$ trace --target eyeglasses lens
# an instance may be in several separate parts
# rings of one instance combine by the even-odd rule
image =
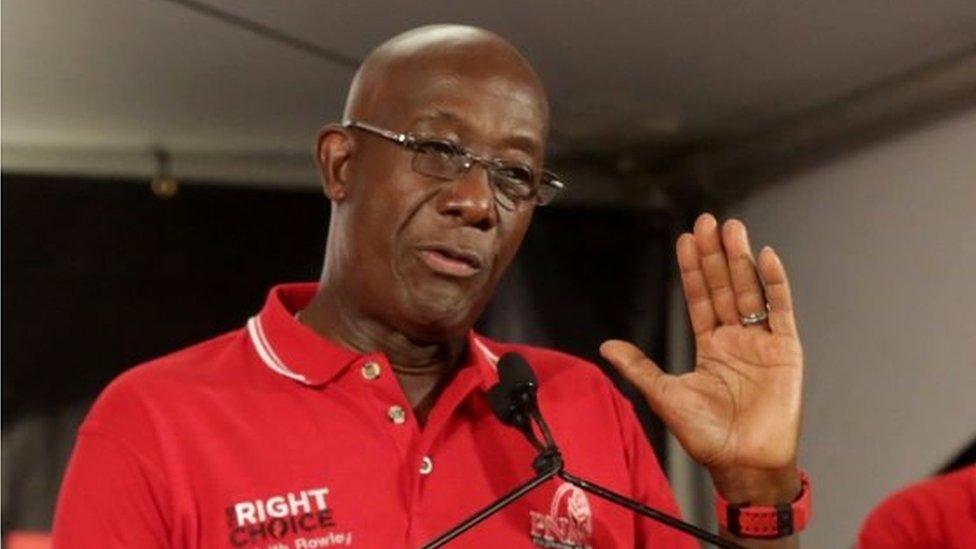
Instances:
[[[446,180],[454,179],[463,173],[464,165],[464,159],[448,145],[435,141],[420,143],[416,149],[412,165],[413,169],[424,175]]]
[[[539,205],[548,203],[559,189],[542,183],[536,190],[536,176],[526,167],[515,165],[485,165],[488,172],[490,182],[496,192],[496,199],[501,206],[513,210],[519,202],[534,198]],[[471,168],[471,160],[461,151],[449,143],[435,140],[419,142],[414,149],[415,154],[412,163],[413,170],[424,175],[444,180],[452,180],[464,175]]]

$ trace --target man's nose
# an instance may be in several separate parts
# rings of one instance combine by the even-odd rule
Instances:
[[[445,184],[438,198],[438,210],[441,214],[459,218],[466,225],[483,230],[488,230],[494,227],[498,221],[498,214],[495,201],[494,190],[490,183],[487,171],[481,166],[475,165],[455,181]]]

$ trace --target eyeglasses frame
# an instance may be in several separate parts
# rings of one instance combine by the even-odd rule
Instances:
[[[379,127],[369,123],[351,119],[342,121],[342,127],[359,129],[381,137],[414,152],[419,152],[419,144],[428,141],[446,141],[452,144],[466,160],[463,173],[467,173],[475,164],[482,165],[491,177],[493,170],[506,165],[504,161],[498,159],[480,156],[463,146],[450,140],[427,139],[418,137],[412,134],[399,132]],[[541,170],[531,196],[517,197],[506,196],[515,203],[528,200],[532,200],[538,205],[542,206],[546,205],[560,192],[565,188],[565,183],[553,172],[546,170]],[[548,186],[553,190],[548,195],[539,191],[544,186]],[[493,192],[497,190],[492,183]],[[529,167],[530,172],[536,171]]]

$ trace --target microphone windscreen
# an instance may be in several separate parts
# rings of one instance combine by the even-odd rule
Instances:
[[[498,383],[488,390],[487,397],[490,407],[495,416],[503,423],[507,425],[514,425],[513,417],[516,411],[513,400],[510,388],[502,383]]]
[[[532,369],[526,360],[519,354],[512,351],[501,356],[497,364],[499,379],[501,385],[512,388],[522,385],[530,384],[537,387],[537,379]]]

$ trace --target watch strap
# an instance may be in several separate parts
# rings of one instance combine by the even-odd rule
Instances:
[[[716,493],[716,512],[719,524],[737,537],[768,538],[778,538],[801,532],[808,525],[811,515],[811,493],[809,477],[806,472],[801,471],[801,491],[793,502],[767,506],[750,505],[750,503],[730,504]]]

